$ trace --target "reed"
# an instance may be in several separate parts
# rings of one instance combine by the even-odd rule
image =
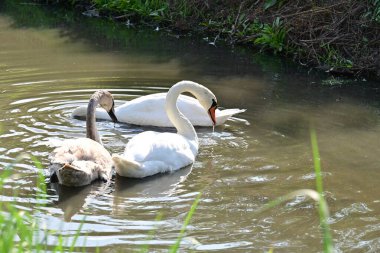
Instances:
[[[310,189],[305,189],[297,190],[271,201],[261,208],[256,211],[257,213],[261,213],[272,208],[292,199],[298,196],[304,196],[310,198],[316,202],[318,206],[319,219],[323,240],[323,252],[328,253],[334,252],[334,248],[331,234],[328,222],[329,215],[329,211],[328,206],[323,194],[323,183],[321,170],[320,157],[318,145],[316,132],[314,128],[311,128],[310,133],[312,152],[316,182],[316,187],[317,191]]]
[[[56,234],[56,231],[47,230],[41,227],[38,219],[33,211],[19,210],[14,202],[0,202],[0,252],[4,253],[13,252],[11,253],[26,252],[73,252],[78,250],[75,247],[75,243],[81,232],[81,225],[74,237],[72,243],[69,247],[62,235],[58,235],[58,242],[55,247],[49,246],[47,238]],[[46,189],[45,178],[42,172],[42,164],[34,157],[26,155],[20,155],[10,164],[5,167],[0,174],[0,195],[3,191],[5,182],[12,176],[14,172],[13,167],[19,162],[25,159],[31,159],[38,170],[38,173],[36,186],[37,190],[36,193],[36,206],[32,210],[39,210],[45,205],[47,196]],[[17,192],[15,192],[13,196],[17,196]]]
[[[311,127],[310,134],[311,142],[313,157],[316,182],[316,186],[319,197],[318,206],[320,222],[321,227],[323,236],[323,246],[324,252],[333,252],[333,246],[332,239],[328,222],[329,215],[327,202],[325,201],[323,193],[323,183],[321,169],[319,149],[317,139],[317,135],[315,129]]]
[[[195,199],[185,219],[178,237],[175,244],[173,245],[172,246],[169,251],[170,253],[174,253],[178,251],[180,244],[182,240],[187,227],[193,215],[194,214],[200,200],[202,193],[203,192],[200,192]]]

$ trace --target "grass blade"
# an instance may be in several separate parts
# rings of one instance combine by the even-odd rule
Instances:
[[[320,221],[320,225],[322,230],[323,238],[323,249],[325,253],[333,252],[333,244],[329,226],[328,221],[329,214],[328,211],[328,207],[327,203],[324,198],[323,193],[323,185],[321,171],[320,156],[316,132],[314,128],[311,128],[310,133],[311,142],[312,150],[316,180],[316,186],[318,193],[320,196],[320,201],[318,201],[319,206],[318,206]]]
[[[146,240],[147,241],[151,240],[154,236],[157,230],[155,229],[157,228],[153,229],[149,232],[148,237]],[[145,253],[149,252],[149,244],[144,244],[141,249],[140,251],[141,253]],[[158,213],[155,219],[156,222],[161,221],[163,216],[162,212]]]
[[[171,247],[169,251],[170,253],[174,253],[178,251],[179,247],[185,232],[188,224],[189,224],[192,217],[195,212],[196,209],[200,200],[202,193],[203,192],[200,192],[195,199],[187,215],[183,224],[179,235],[175,244]]]

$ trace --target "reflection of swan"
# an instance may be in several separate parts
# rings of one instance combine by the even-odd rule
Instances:
[[[193,163],[198,152],[198,138],[194,128],[190,122],[179,110],[176,104],[179,95],[183,92],[191,92],[199,101],[202,106],[208,113],[213,123],[215,124],[215,111],[217,107],[216,97],[210,90],[203,86],[194,82],[188,81],[181,81],[171,87],[167,95],[165,107],[170,120],[177,129],[177,133],[161,133],[150,131],[144,132],[133,137],[127,144],[123,157],[118,155],[113,155],[113,159],[117,173],[122,176],[140,178],[164,172],[177,170]]]
[[[114,103],[112,95],[108,92],[103,90],[99,90],[93,94],[89,102],[88,107],[86,126],[87,138],[72,139],[63,141],[49,156],[50,163],[51,181],[54,182],[58,181],[60,184],[70,186],[81,186],[86,185],[97,179],[108,181],[111,177],[112,162],[111,157],[107,150],[102,145],[96,128],[95,111],[95,107],[99,104],[107,111],[111,118],[115,121],[117,120],[114,114]]]
[[[53,190],[54,189],[58,196],[58,201],[55,201],[55,204],[60,208],[61,208],[64,214],[64,221],[70,221],[73,216],[83,208],[87,201],[86,201],[90,195],[90,194],[95,195],[103,189],[100,188],[100,184],[93,184],[80,187],[75,187],[75,188],[62,185],[55,183],[51,183],[50,186]]]
[[[165,105],[166,93],[159,93],[157,94],[147,95],[135,99],[115,108],[115,114],[120,122],[138,125],[146,125],[164,127],[173,127],[173,125],[169,119],[165,111]],[[195,99],[191,97],[183,95],[180,95],[177,102],[177,105],[179,109],[190,121],[194,126],[211,126],[214,124],[210,119],[200,103]],[[216,125],[221,125],[232,116],[245,111],[245,109],[231,109],[221,110],[217,109],[215,113],[216,117]],[[73,117],[86,117],[86,106],[82,106],[75,109],[72,113]],[[107,113],[99,109],[96,112],[96,118],[101,119],[109,120],[110,118]]]
[[[185,180],[192,170],[192,166],[190,165],[172,173],[164,174],[157,174],[153,176],[140,179],[121,177],[123,176],[116,175],[115,180],[115,196],[126,198],[129,197],[148,197],[170,196],[175,193],[177,186]]]
[[[136,206],[132,207],[130,202],[139,201],[156,201],[160,198],[165,198],[170,197],[175,194],[177,190],[191,172],[193,166],[187,166],[187,167],[169,174],[159,174],[142,179],[127,178],[116,175],[115,179],[115,183],[113,203],[113,209],[114,213],[125,213],[126,209],[136,208]]]

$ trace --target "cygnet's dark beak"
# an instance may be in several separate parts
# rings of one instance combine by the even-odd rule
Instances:
[[[215,112],[218,106],[216,101],[213,98],[212,100],[212,104],[208,111],[208,113],[213,123],[213,126],[217,125],[216,124],[216,117]]]
[[[114,123],[118,121],[116,116],[115,113],[114,106],[114,102],[110,111],[108,111],[108,113]]]

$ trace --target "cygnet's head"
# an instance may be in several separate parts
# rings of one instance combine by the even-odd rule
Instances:
[[[113,122],[117,122],[117,119],[115,113],[114,106],[114,104],[115,106],[113,97],[111,93],[105,90],[98,90],[93,94],[91,98],[97,99],[101,107],[105,109],[111,118]]]

